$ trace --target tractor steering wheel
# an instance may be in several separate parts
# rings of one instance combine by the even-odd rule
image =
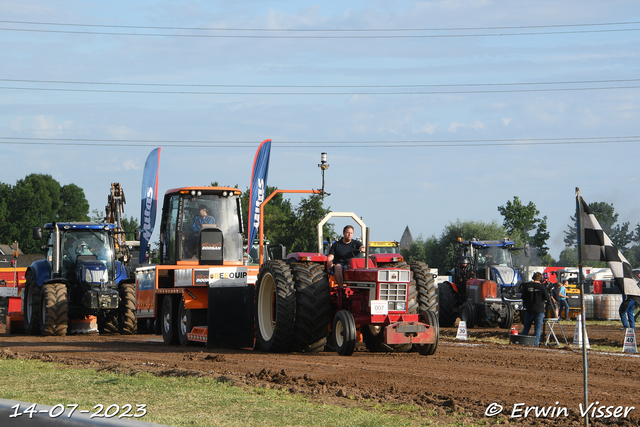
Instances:
[[[86,249],[86,251],[91,252],[87,244],[83,242],[82,242],[75,248],[76,255],[80,255],[84,253]]]

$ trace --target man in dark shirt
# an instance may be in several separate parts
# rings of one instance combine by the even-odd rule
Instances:
[[[198,233],[201,229],[203,224],[215,224],[215,220],[214,217],[207,214],[207,207],[204,205],[199,205],[199,215],[194,217],[193,222],[192,229],[193,233]]]
[[[327,258],[327,271],[334,274],[339,287],[343,285],[343,270],[347,268],[348,262],[351,258],[353,258],[360,252],[364,252],[365,248],[361,241],[353,240],[354,227],[350,225],[346,225],[343,230],[343,238],[333,243],[329,251],[329,254]]]
[[[539,345],[545,311],[545,304],[550,298],[546,287],[541,283],[542,275],[539,271],[533,274],[532,281],[523,284],[522,291],[522,297],[525,310],[525,319],[522,334],[528,336],[532,322],[534,325],[534,330],[535,338],[534,347]]]

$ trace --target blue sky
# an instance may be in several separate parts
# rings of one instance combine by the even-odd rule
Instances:
[[[503,221],[496,208],[517,196],[526,203],[532,200],[548,221],[551,253],[556,259],[563,247],[564,231],[575,210],[574,188],[579,186],[585,200],[613,203],[623,222],[640,223],[639,183],[636,176],[640,136],[640,3],[633,1],[360,1],[312,3],[295,1],[170,1],[113,2],[5,0],[0,5],[0,182],[11,184],[31,173],[48,173],[62,184],[74,183],[83,188],[92,209],[104,209],[111,182],[121,182],[128,200],[125,214],[138,217],[142,170],[147,154],[161,145],[159,192],[185,185],[207,185],[214,181],[247,189],[256,148],[263,139],[273,139],[269,184],[284,189],[320,188],[319,153],[327,151],[330,167],[326,174],[327,205],[334,211],[353,211],[364,218],[374,240],[399,240],[407,224],[415,237],[439,235],[446,225],[457,220]]]

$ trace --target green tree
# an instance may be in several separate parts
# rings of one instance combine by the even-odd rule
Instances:
[[[10,241],[18,241],[22,252],[27,254],[38,253],[40,249],[41,242],[36,242],[32,237],[32,231],[33,227],[42,226],[47,220],[44,216],[41,207],[34,191],[30,183],[23,183],[22,185],[13,187],[10,198],[10,203],[11,209],[9,214],[8,231]]]
[[[103,222],[105,217],[104,212],[97,209],[92,209],[91,212],[90,219],[89,217],[90,222],[99,223]]]
[[[8,243],[18,241],[23,252],[27,254],[38,253],[42,242],[32,240],[32,227],[41,227],[46,223],[61,220],[83,221],[87,219],[88,204],[81,189],[73,184],[68,185],[61,188],[58,182],[49,175],[37,174],[31,174],[19,181],[12,187],[5,184],[0,185],[0,239]]]
[[[22,180],[17,181],[15,188],[19,188],[25,186],[30,187],[34,197],[38,203],[35,211],[30,212],[30,214],[39,214],[44,222],[49,222],[56,221],[58,212],[62,204],[61,194],[60,192],[61,188],[59,183],[49,175],[37,174],[30,174]]]
[[[294,214],[290,200],[284,198],[282,192],[274,196],[264,207],[264,234],[267,239],[274,243],[284,244],[288,249],[293,241],[291,234],[291,227],[293,226]],[[248,224],[253,218],[253,213],[249,216],[249,191],[248,187],[246,191],[242,193],[241,200],[245,231],[246,235],[248,232]],[[273,193],[277,188],[268,186],[265,199]]]
[[[323,203],[324,199],[321,195],[313,194],[308,197],[302,199],[296,208],[294,218],[291,236],[293,237],[289,252],[317,252],[317,240],[318,235],[317,228],[318,223],[330,212],[330,208],[324,208]],[[326,223],[323,227],[323,236],[327,237],[335,235],[332,223]]]
[[[10,237],[10,229],[9,225],[11,193],[12,188],[9,184],[1,183],[0,181],[0,244],[11,244]]]
[[[131,241],[135,240],[135,230],[140,228],[140,225],[137,219],[132,216],[127,217],[125,215],[122,219],[122,226],[125,232],[125,240],[129,240]]]
[[[572,247],[566,247],[560,254],[558,262],[557,261],[556,266],[561,267],[576,267],[578,264],[578,256],[576,246]],[[607,267],[607,263],[603,261],[596,261],[590,260],[583,262],[583,267],[605,268]]]
[[[69,184],[64,186],[60,189],[61,205],[57,214],[58,220],[62,222],[85,221],[89,221],[89,204],[85,197],[83,189],[73,184]]]
[[[547,216],[539,218],[540,212],[536,207],[534,203],[530,201],[527,205],[523,205],[518,196],[514,196],[513,202],[509,201],[503,206],[497,208],[500,214],[504,217],[503,224],[508,234],[515,242],[523,244],[528,243],[537,249],[537,257],[540,258],[547,256],[549,248],[545,245],[550,236],[547,230]],[[531,234],[535,229],[535,235]]]

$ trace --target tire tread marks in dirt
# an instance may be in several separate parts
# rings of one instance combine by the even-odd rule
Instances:
[[[442,282],[439,287],[439,324],[443,327],[450,327],[454,325],[458,315],[458,308],[457,306],[458,296],[450,282]]]
[[[324,349],[330,321],[330,293],[328,279],[321,264],[301,263],[292,263],[290,266],[293,274],[296,298],[296,306],[295,335],[292,351],[309,352],[318,352]]]
[[[135,287],[135,283],[122,283],[119,290],[121,307],[119,307],[120,316],[119,321],[119,330],[122,335],[131,335],[137,333],[137,320],[135,316],[136,307],[135,306],[136,296]]]
[[[295,335],[295,319],[296,299],[293,275],[289,266],[284,260],[272,260],[263,264],[260,269],[256,283],[255,301],[256,325],[257,338],[256,343],[256,348],[266,352],[287,352],[291,350]]]
[[[438,312],[438,294],[434,274],[431,273],[427,264],[419,261],[414,261],[409,263],[417,289],[418,311],[431,311],[437,314]]]
[[[41,326],[42,334],[46,336],[61,336],[66,335],[68,326],[68,297],[67,288],[64,283],[49,283],[42,286],[42,324]]]
[[[41,288],[39,288],[30,268],[26,273],[25,302],[25,314],[24,318],[25,326],[25,333],[28,335],[41,335]]]

